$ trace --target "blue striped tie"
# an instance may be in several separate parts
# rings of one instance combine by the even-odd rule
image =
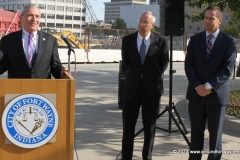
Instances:
[[[213,36],[214,35],[209,35],[207,36],[206,47],[206,57],[208,58],[210,54],[210,52],[212,48],[212,43],[211,39]]]
[[[142,40],[142,43],[140,47],[140,51],[139,51],[142,63],[143,65],[146,54],[146,40],[144,37]]]

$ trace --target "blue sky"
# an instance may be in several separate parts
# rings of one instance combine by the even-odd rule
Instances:
[[[92,9],[93,9],[96,16],[97,16],[98,20],[104,20],[104,15],[105,7],[104,2],[111,2],[111,0],[87,0],[91,3]],[[145,0],[148,2],[149,2],[149,0]]]

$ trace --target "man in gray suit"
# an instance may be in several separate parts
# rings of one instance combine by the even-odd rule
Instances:
[[[185,61],[185,72],[189,82],[186,97],[189,101],[189,113],[191,124],[191,140],[189,160],[200,160],[202,156],[201,151],[203,150],[205,125],[207,123],[209,134],[209,152],[208,160],[220,160],[222,153],[222,133],[224,118],[226,107],[229,103],[229,88],[228,81],[232,73],[236,59],[236,47],[234,38],[226,34],[219,30],[219,27],[223,19],[222,10],[216,6],[210,6],[205,10],[204,25],[206,30],[191,37],[187,50],[187,53]]]
[[[148,11],[142,14],[139,20],[138,25],[138,31],[132,34],[123,37],[122,42],[122,60],[123,64],[126,69],[126,75],[123,92],[123,106],[122,110],[123,114],[123,128],[122,151],[122,160],[131,160],[132,158],[135,127],[141,105],[142,109],[142,117],[144,129],[144,142],[142,154],[143,160],[152,160],[152,151],[154,142],[155,132],[156,119],[158,114],[160,98],[163,93],[163,75],[168,65],[169,59],[169,52],[168,48],[167,41],[164,37],[150,31],[154,27],[156,18],[152,12]]]
[[[21,13],[20,17],[22,28],[22,30],[17,31],[2,37],[0,47],[0,51],[4,52],[3,53],[3,57],[0,61],[0,74],[2,74],[6,71],[8,71],[8,78],[51,78],[51,74],[56,78],[61,78],[63,75],[64,69],[61,64],[58,53],[57,44],[57,40],[52,35],[39,31],[38,30],[40,22],[41,15],[40,10],[36,5],[30,4],[25,6]]]

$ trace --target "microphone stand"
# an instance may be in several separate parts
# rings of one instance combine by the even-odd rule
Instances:
[[[68,48],[68,71],[71,75],[70,68],[70,61],[71,51],[75,53],[73,49],[74,48],[69,47],[71,48]]]

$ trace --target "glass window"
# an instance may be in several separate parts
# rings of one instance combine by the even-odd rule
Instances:
[[[80,16],[74,16],[74,20],[80,20]]]
[[[80,37],[80,33],[75,33],[73,34],[77,37]]]
[[[68,20],[72,20],[72,16],[66,15],[65,14],[65,19]]]
[[[46,16],[46,14],[42,13],[41,14],[41,18],[45,18]]]
[[[56,19],[64,19],[64,15],[56,15]]]
[[[22,9],[23,4],[22,6],[22,4],[18,4],[18,9]]]
[[[72,27],[72,24],[65,24],[65,27]]]
[[[56,23],[56,26],[59,27],[63,27],[63,23]]]
[[[38,7],[41,9],[46,9],[46,5],[42,4],[38,4]]]
[[[52,27],[54,26],[54,23],[47,23],[48,28],[49,26]]]
[[[78,27],[79,29],[80,25],[79,24],[75,24],[72,26],[77,28]]]
[[[81,0],[73,0],[76,2],[74,3],[81,4]]]
[[[18,9],[17,8],[17,4],[14,4],[13,7],[14,10]]]
[[[64,7],[62,6],[57,6],[56,10],[60,11],[64,11]]]
[[[53,14],[47,14],[47,18],[51,19],[55,19],[55,15]]]
[[[66,6],[66,11],[73,11],[73,8],[71,7]]]
[[[38,4],[38,7],[41,9],[46,9],[46,5],[44,4]]]
[[[74,8],[74,12],[81,12],[81,8]]]
[[[47,9],[48,7],[48,10],[55,10],[55,6],[53,5],[48,5]]]
[[[84,14],[86,12],[86,8],[83,8],[82,11]]]
[[[11,10],[13,9],[13,6],[12,5],[8,5],[8,9]]]
[[[45,27],[45,23],[43,22],[41,22],[40,25],[41,27]]]
[[[66,3],[72,3],[74,1],[70,0],[66,0]]]

